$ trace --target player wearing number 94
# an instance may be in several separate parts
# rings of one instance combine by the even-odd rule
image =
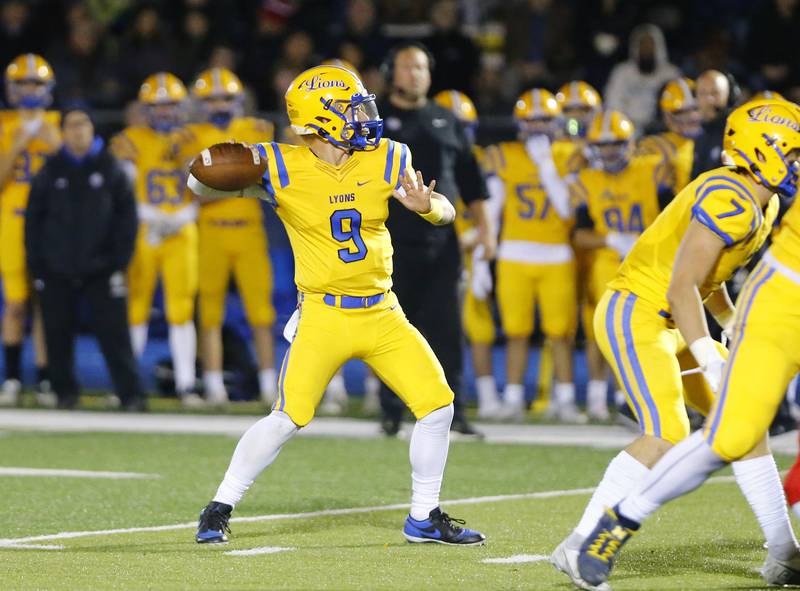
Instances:
[[[408,322],[391,289],[392,244],[386,225],[389,199],[395,198],[434,225],[453,223],[455,210],[445,197],[434,192],[434,180],[426,187],[420,172],[414,172],[408,146],[381,138],[383,125],[373,99],[355,74],[339,66],[320,66],[304,71],[292,82],[286,93],[287,112],[294,132],[303,139],[303,145],[259,144],[253,147],[252,165],[266,158],[267,168],[260,183],[232,191],[211,187],[214,155],[224,152],[214,146],[192,165],[188,187],[203,198],[242,196],[270,200],[287,229],[294,254],[299,301],[295,327],[284,332],[293,338],[279,372],[279,394],[270,414],[251,427],[239,441],[226,474],[211,503],[202,511],[195,541],[202,543],[225,542],[229,514],[261,471],[273,462],[284,443],[310,422],[331,376],[350,358],[361,358],[406,404],[417,419],[409,447],[412,470],[412,500],[403,535],[410,541],[468,545],[483,544],[484,535],[459,526],[439,509],[439,494],[448,450],[450,425],[453,415],[453,395],[440,364],[422,335]]]

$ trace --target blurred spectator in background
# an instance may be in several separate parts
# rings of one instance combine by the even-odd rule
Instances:
[[[6,64],[19,54],[27,52],[39,52],[42,39],[35,34],[29,6],[26,2],[14,0],[4,1],[0,10],[0,63]]]
[[[693,163],[691,176],[692,180],[702,173],[722,165],[720,159],[724,131],[728,114],[737,101],[739,92],[733,78],[716,70],[708,70],[699,76],[696,83],[697,102],[702,120],[702,130],[699,136],[695,139]]]
[[[476,78],[480,64],[480,50],[474,41],[459,30],[459,8],[456,0],[440,0],[432,5],[430,12],[430,19],[433,26],[433,34],[424,41],[433,56],[434,62],[431,93],[446,89],[456,89],[470,96],[474,94]]]
[[[612,70],[604,92],[604,97],[607,108],[625,113],[633,122],[637,129],[643,130],[655,119],[657,98],[661,89],[669,80],[680,76],[680,70],[670,63],[663,34],[657,26],[648,24],[638,26],[631,32],[629,44],[629,59],[616,65]]]
[[[580,70],[572,75],[588,82],[597,88],[601,88],[605,85],[611,70],[618,62],[625,59],[627,51],[625,40],[636,21],[637,3],[621,0],[576,0],[574,4],[573,25],[575,29],[573,37],[564,43],[573,46],[576,54],[575,66]]]
[[[175,69],[176,58],[179,54],[156,7],[145,4],[137,12],[130,30],[126,32],[121,41],[117,62],[118,76],[123,86],[123,91],[125,99],[132,99],[136,96],[140,82],[155,71],[171,71]]]
[[[180,43],[180,51],[177,57],[178,64],[176,73],[183,79],[193,78],[198,67],[205,63],[211,51],[212,42],[211,27],[208,16],[204,12],[197,10],[191,10],[184,15],[179,35]]]
[[[348,0],[345,16],[345,21],[339,30],[333,33],[334,47],[346,41],[362,48],[365,52],[366,63],[363,64],[363,68],[372,67],[378,67],[382,62],[390,46],[390,42],[382,32],[377,17],[377,9],[373,0]]]
[[[138,223],[133,189],[121,166],[105,148],[102,139],[94,136],[94,127],[85,106],[73,105],[62,112],[63,146],[42,168],[33,180],[25,220],[25,235],[28,266],[41,302],[49,361],[49,373],[59,408],[72,408],[78,403],[79,385],[74,374],[74,339],[77,333],[76,308],[79,296],[86,297],[91,308],[97,338],[123,409],[137,411],[145,408],[144,396],[128,332],[126,271],[132,255]],[[46,402],[38,397],[39,404]],[[57,404],[54,398],[49,405]]]
[[[552,68],[555,63],[562,64],[570,60],[573,49],[569,42],[569,19],[571,15],[569,4],[550,0],[527,0],[521,3],[507,3],[505,22],[507,31],[506,46],[506,57],[510,66],[514,69],[517,80],[514,96],[518,95],[517,88],[549,85],[552,80]]]
[[[757,74],[760,79],[761,86],[783,92],[796,82],[795,66],[797,41],[795,37],[800,26],[800,13],[798,0],[770,0],[762,7],[754,12],[747,41],[747,55],[750,59],[749,65]]]

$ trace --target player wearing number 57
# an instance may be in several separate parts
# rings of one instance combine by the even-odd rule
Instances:
[[[291,342],[279,372],[278,397],[270,414],[253,425],[240,439],[224,479],[210,504],[202,511],[195,541],[202,543],[225,542],[230,513],[259,474],[274,461],[283,445],[311,420],[330,378],[349,358],[360,358],[397,393],[417,419],[409,447],[412,470],[412,504],[403,532],[408,541],[466,545],[483,544],[483,534],[460,527],[439,509],[439,495],[448,449],[454,397],[441,366],[425,339],[407,320],[392,290],[392,243],[386,224],[389,200],[393,198],[434,225],[452,224],[456,211],[445,197],[434,192],[435,180],[426,187],[421,173],[413,171],[411,154],[406,145],[381,138],[383,125],[373,99],[355,74],[338,66],[319,66],[303,72],[291,83],[286,94],[287,112],[294,132],[304,140],[300,147],[274,143],[251,146],[224,144],[205,149],[191,167],[188,185],[200,198],[255,197],[270,201],[286,227],[294,254],[299,301],[292,328],[284,331]]]

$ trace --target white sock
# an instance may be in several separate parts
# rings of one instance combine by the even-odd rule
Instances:
[[[476,387],[477,391],[479,408],[494,407],[499,403],[496,384],[493,376],[490,375],[476,377]]]
[[[194,389],[195,385],[196,337],[194,322],[188,322],[181,324],[169,324],[169,341],[173,364],[175,380],[176,392],[181,393],[190,392]]]
[[[724,461],[718,456],[704,440],[702,430],[694,433],[673,447],[659,460],[646,478],[642,480],[632,493],[620,503],[619,512],[627,518],[641,523],[666,502],[688,493],[700,486],[712,473],[725,465]]]
[[[772,454],[734,462],[732,466],[736,481],[754,512],[764,534],[768,547],[768,552],[778,560],[788,560],[797,554],[797,541],[793,532],[787,509],[786,500],[778,470]]]
[[[276,397],[277,387],[277,373],[275,368],[260,369],[258,376],[260,392],[262,399],[269,399],[274,401]]]
[[[226,391],[222,371],[216,370],[218,371],[205,371],[203,375],[204,386],[207,393],[221,393]]]
[[[431,511],[439,506],[439,497],[449,446],[450,427],[454,413],[454,408],[452,404],[436,410],[416,422],[411,438],[409,454],[412,471],[412,493],[410,514],[413,519],[420,520],[427,519]]]
[[[132,347],[134,355],[137,359],[141,357],[145,348],[148,336],[148,323],[130,325],[130,334]]]
[[[275,460],[281,448],[297,431],[297,427],[284,412],[274,411],[269,415],[261,419],[247,430],[238,442],[226,474],[213,499],[214,501],[234,506],[238,503],[260,473]]]
[[[577,549],[583,541],[594,529],[606,508],[614,506],[634,489],[647,475],[650,471],[647,467],[625,451],[622,451],[610,462],[601,481],[597,487],[585,509],[582,517],[569,539],[568,544],[571,549]]]
[[[520,384],[506,384],[504,391],[503,397],[505,404],[512,406],[523,406],[525,394],[524,385]]]
[[[561,408],[567,406],[575,406],[575,387],[574,383],[564,383],[556,382],[554,386],[554,395],[557,406]]]
[[[591,409],[600,408],[605,408],[607,405],[607,399],[608,385],[606,381],[602,380],[589,380],[587,387],[587,408]]]

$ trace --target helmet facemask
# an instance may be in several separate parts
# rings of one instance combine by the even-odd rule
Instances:
[[[350,150],[366,151],[376,148],[382,136],[383,122],[379,115],[374,94],[368,94],[354,93],[348,101],[337,101],[321,99],[326,109],[344,122],[338,139],[320,127],[313,126],[319,135],[336,146]]]
[[[695,107],[691,107],[684,109],[665,113],[665,120],[669,129],[674,132],[684,137],[691,139],[697,138],[702,133],[702,122],[699,110]]]
[[[563,116],[566,121],[565,128],[567,134],[572,137],[577,137],[581,138],[585,137],[588,127],[597,111],[596,107],[580,104],[576,105],[568,105],[563,108]]]
[[[201,107],[208,122],[220,129],[224,130],[228,128],[232,120],[236,117],[241,116],[243,109],[241,96],[231,95],[218,95],[200,100]]]
[[[794,198],[798,189],[798,179],[800,175],[800,162],[796,159],[789,159],[786,154],[778,145],[778,140],[766,134],[762,134],[766,144],[764,153],[756,147],[755,153],[757,163],[752,160],[740,150],[735,150],[749,165],[749,170],[759,181],[762,185],[786,198]],[[762,172],[760,164],[765,164],[770,160],[780,159],[785,170],[784,176],[776,183],[769,181]],[[800,146],[788,152],[789,154],[794,150],[800,150]]]
[[[148,124],[151,128],[159,132],[169,132],[182,124],[182,119],[181,104],[177,102],[150,103],[145,105],[145,112]]]
[[[545,136],[552,141],[556,136],[559,123],[559,119],[551,116],[542,116],[523,119],[517,119],[517,125],[520,137],[524,140],[536,136]]]
[[[6,79],[7,97],[9,104],[15,107],[25,109],[34,109],[47,108],[52,102],[52,96],[53,82],[45,82],[37,79],[15,80]]]
[[[593,142],[588,145],[589,154],[589,158],[592,164],[611,174],[616,174],[625,169],[629,162],[631,150],[631,141],[627,139],[610,141]]]

